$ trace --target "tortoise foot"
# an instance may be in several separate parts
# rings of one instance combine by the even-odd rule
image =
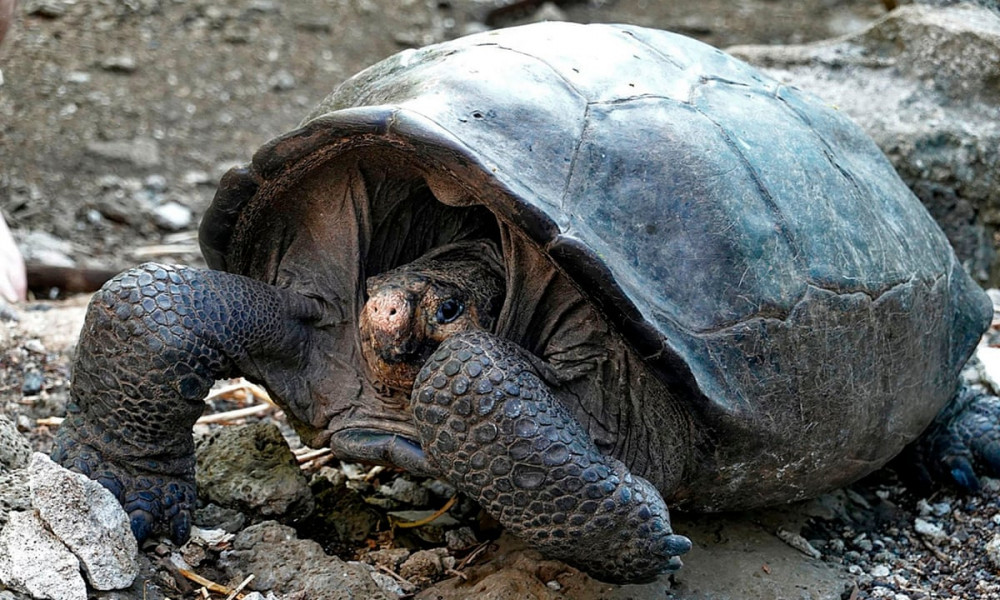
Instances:
[[[924,484],[934,481],[952,483],[969,492],[977,492],[980,488],[979,474],[1000,475],[1000,398],[989,394],[980,386],[963,386],[956,395],[951,404],[937,417],[932,425],[912,447],[910,452],[915,468],[915,477],[919,483]]]
[[[194,481],[195,456],[173,458],[162,461],[146,458],[132,460],[121,458],[112,460],[107,457],[115,455],[114,449],[119,442],[114,435],[104,430],[96,437],[72,405],[68,419],[74,426],[62,428],[55,441],[52,456],[54,461],[69,469],[83,474],[99,482],[113,494],[129,516],[132,532],[140,543],[156,533],[163,533],[179,544],[187,541],[191,530],[192,513],[195,508],[196,496]]]
[[[488,333],[461,333],[442,343],[417,376],[411,403],[424,448],[455,486],[476,499],[508,529],[548,555],[571,563],[604,581],[629,582],[648,580],[682,566],[678,556],[690,550],[690,540],[672,533],[667,507],[657,490],[645,479],[631,474],[623,463],[600,453],[583,428],[537,376],[520,348]]]

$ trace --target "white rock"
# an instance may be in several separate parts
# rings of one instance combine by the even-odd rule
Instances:
[[[887,578],[890,574],[890,569],[885,565],[880,564],[875,566],[871,569],[870,574],[873,578],[882,579]]]
[[[190,209],[176,202],[170,201],[154,208],[152,213],[154,222],[157,226],[167,230],[176,231],[185,229],[189,227],[192,221],[192,213]]]
[[[940,526],[920,518],[916,518],[914,524],[914,528],[917,533],[927,538],[935,544],[939,544],[948,539],[948,536]]]
[[[995,394],[1000,390],[1000,348],[995,348],[984,344],[979,346],[976,350],[975,356],[979,359],[980,378],[987,384]]]
[[[8,523],[0,533],[0,582],[9,587],[27,594],[38,600],[87,600],[86,585],[81,575],[79,560],[46,527],[34,511],[18,511],[11,513]]]
[[[130,586],[138,573],[137,543],[131,531],[128,517],[110,491],[83,475],[71,472],[54,463],[45,454],[35,453],[28,468],[32,505],[49,528],[80,560],[91,584],[98,590],[122,589]]]

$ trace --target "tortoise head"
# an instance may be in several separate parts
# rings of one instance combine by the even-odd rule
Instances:
[[[415,261],[367,280],[367,300],[358,319],[361,347],[367,375],[377,388],[409,393],[417,373],[440,343],[457,333],[478,329],[490,331],[496,321],[504,296],[503,271],[494,246],[490,243],[477,242],[452,245],[437,249]]]

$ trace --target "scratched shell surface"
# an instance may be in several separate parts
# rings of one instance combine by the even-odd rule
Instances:
[[[823,435],[832,451],[821,457],[805,455],[795,469],[808,470],[810,461],[849,460],[879,464],[918,434],[954,392],[958,371],[989,321],[989,302],[958,263],[944,235],[871,140],[847,117],[817,98],[773,80],[716,49],[679,35],[637,27],[549,23],[480,34],[392,56],[342,84],[293,131],[260,150],[253,161],[256,172],[278,179],[287,165],[358,134],[382,138],[484,191],[479,199],[498,219],[526,235],[564,271],[668,384],[688,389],[721,439],[767,438],[770,446],[800,447],[802,436]],[[740,468],[739,456],[720,456],[718,463]],[[225,252],[226,238],[213,242]]]

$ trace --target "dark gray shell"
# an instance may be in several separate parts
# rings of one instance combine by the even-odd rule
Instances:
[[[914,437],[953,394],[959,371],[991,317],[988,300],[960,267],[944,235],[869,138],[833,106],[775,81],[715,49],[682,36],[637,27],[549,23],[486,33],[395,55],[343,83],[300,127],[258,151],[249,170],[229,173],[202,227],[202,242],[209,264],[343,301],[344,324],[350,324],[364,273],[412,258],[428,246],[450,240],[448,232],[400,231],[398,241],[371,248],[380,218],[394,209],[378,204],[387,181],[364,179],[369,205],[339,191],[329,206],[311,199],[323,194],[323,179],[349,172],[330,166],[355,153],[360,166],[379,160],[419,173],[439,201],[450,207],[485,206],[500,223],[528,238],[566,273],[667,385],[694,398],[720,436],[772,436],[775,445],[819,434],[847,460],[880,463]],[[295,268],[309,253],[328,257],[308,268]],[[343,223],[336,232],[313,224],[323,220]],[[739,456],[722,460],[738,470]],[[802,461],[820,461],[803,450]]]

